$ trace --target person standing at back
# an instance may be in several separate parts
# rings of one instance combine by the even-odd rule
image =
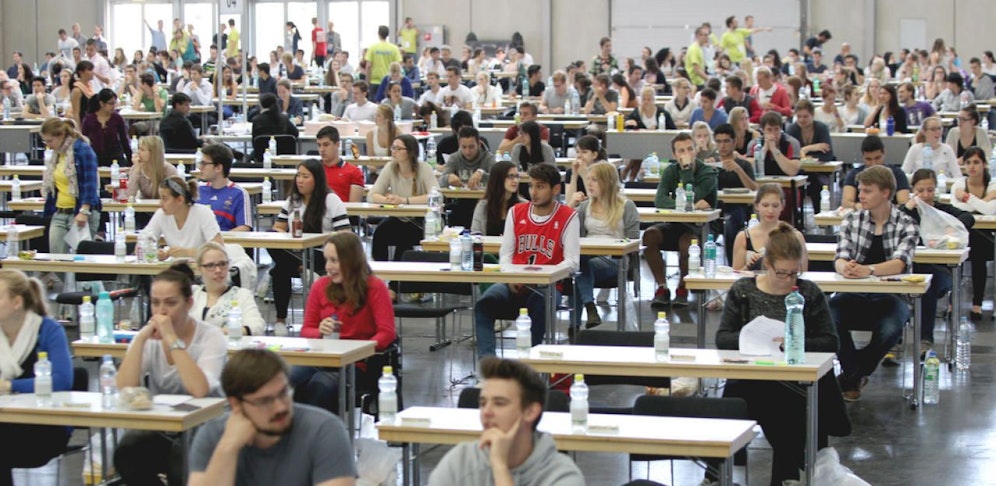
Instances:
[[[327,41],[324,29],[321,26],[318,17],[314,17],[311,19],[313,27],[311,35],[312,39],[312,58],[315,64],[315,66],[320,67],[324,66],[327,50],[326,43]]]
[[[378,27],[379,42],[368,47],[365,58],[367,62],[366,72],[367,78],[372,83],[370,91],[376,93],[380,82],[388,73],[390,64],[394,62],[400,63],[402,59],[401,53],[397,46],[387,41],[389,34],[389,27],[382,25]]]
[[[416,27],[412,18],[406,16],[404,24],[398,32],[398,40],[402,51],[413,56],[417,54],[417,44],[419,31]]]

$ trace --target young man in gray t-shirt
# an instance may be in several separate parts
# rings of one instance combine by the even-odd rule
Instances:
[[[250,485],[323,486],[354,486],[357,473],[352,448],[343,421],[324,410],[291,402],[293,391],[289,383],[287,366],[279,356],[268,350],[246,349],[231,356],[222,373],[221,383],[232,409],[231,413],[206,424],[197,433],[190,451],[190,475],[188,484],[194,486]]]

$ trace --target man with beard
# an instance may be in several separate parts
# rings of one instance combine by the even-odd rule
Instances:
[[[221,384],[231,407],[230,413],[203,426],[196,436],[190,452],[190,470],[189,485],[289,485],[350,486],[355,484],[356,470],[352,448],[344,424],[339,418],[324,410],[292,402],[293,390],[290,385],[288,367],[280,357],[268,350],[246,349],[233,354],[222,371]]]

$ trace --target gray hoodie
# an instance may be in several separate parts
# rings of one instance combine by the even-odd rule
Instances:
[[[534,432],[534,450],[525,462],[511,471],[516,486],[585,486],[585,480],[580,470],[569,457],[558,452],[552,436],[546,433]],[[432,472],[429,478],[429,486],[461,486],[465,485],[486,486],[495,485],[489,459],[489,451],[480,448],[477,441],[459,444],[447,453]]]
[[[448,187],[449,174],[456,174],[464,184],[466,183],[473,173],[479,169],[485,171],[481,180],[482,187],[486,185],[491,168],[494,163],[494,157],[483,145],[479,147],[478,153],[476,158],[472,160],[466,160],[459,149],[451,155],[445,165],[439,180],[440,187]]]

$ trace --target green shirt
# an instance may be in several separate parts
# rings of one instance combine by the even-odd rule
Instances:
[[[702,47],[698,42],[694,42],[688,47],[685,59],[685,68],[692,85],[697,86],[701,86],[705,84],[706,79],[698,75],[692,67],[697,64],[704,73],[706,70],[706,66]]]
[[[154,101],[152,98],[148,98],[143,96],[142,102],[142,111],[147,112],[156,112]],[[168,106],[168,93],[166,89],[160,87],[158,93],[158,97],[163,100],[163,108],[162,112],[165,113]]]
[[[370,65],[370,76],[369,83],[379,85],[383,77],[387,75],[389,71],[389,67],[392,62],[402,62],[402,57],[397,46],[386,41],[381,41],[369,47],[365,58]]]
[[[694,201],[705,200],[713,208],[717,208],[717,197],[718,175],[716,169],[697,160],[689,170],[679,170],[680,166],[677,162],[671,164],[663,171],[657,190],[655,200],[655,207],[663,209],[675,209],[674,193],[679,182],[683,185],[692,184],[695,195]]]
[[[739,28],[734,30],[724,32],[720,41],[720,45],[727,54],[733,63],[740,63],[746,56],[746,38],[751,35],[751,29]]]

